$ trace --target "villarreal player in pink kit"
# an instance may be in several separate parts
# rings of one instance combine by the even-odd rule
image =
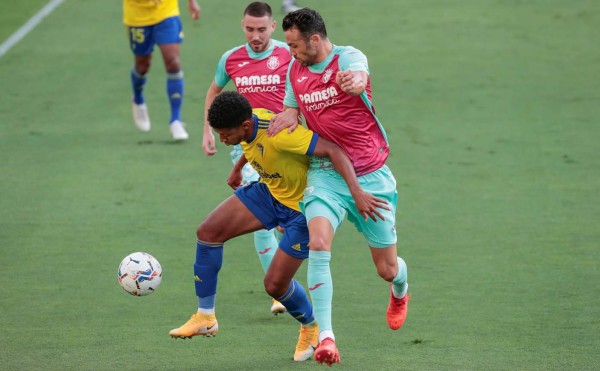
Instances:
[[[380,217],[376,219],[365,218],[358,212],[345,184],[327,159],[312,157],[308,176],[308,183],[304,195],[304,211],[309,224],[310,244],[308,275],[308,284],[316,318],[320,328],[319,345],[314,354],[316,362],[331,365],[341,360],[335,341],[331,317],[333,286],[330,269],[331,247],[335,231],[346,217],[366,239],[379,276],[389,283],[389,301],[386,318],[390,328],[395,331],[402,326],[406,318],[408,300],[407,267],[403,259],[397,256],[395,218],[397,195],[395,178],[385,163],[389,153],[387,137],[372,105],[368,63],[364,54],[355,48],[335,45],[329,41],[325,24],[319,13],[311,9],[304,8],[285,15],[282,23],[286,41],[294,58],[290,65],[284,102],[287,110],[275,118],[269,130],[275,133],[283,127],[295,125],[297,115],[301,112],[305,117],[308,128],[343,148],[352,161],[361,186],[364,190],[387,201],[390,209],[380,209]]]

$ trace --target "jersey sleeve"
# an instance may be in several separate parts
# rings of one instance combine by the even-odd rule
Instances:
[[[288,68],[288,70],[286,76],[285,94],[283,102],[284,106],[297,108],[299,106],[295,97],[294,93],[293,88],[290,82],[290,73],[291,67],[294,62],[294,60],[293,60],[289,63]]]
[[[302,126],[298,126],[291,134],[287,130],[283,130],[273,137],[273,145],[278,151],[311,156],[316,146],[318,139],[318,134]]]
[[[217,86],[221,88],[225,87],[231,78],[227,73],[226,68],[226,64],[228,57],[238,48],[234,48],[224,53],[218,63],[216,68],[214,81]]]
[[[369,73],[368,63],[367,58],[361,51],[353,47],[346,47],[340,55],[339,60],[339,68],[343,71],[347,70],[354,71],[361,71]]]

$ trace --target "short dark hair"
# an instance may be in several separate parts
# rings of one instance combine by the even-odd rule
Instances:
[[[258,18],[266,16],[272,17],[272,10],[269,4],[262,2],[253,2],[248,5],[244,11],[243,16],[247,15]]]
[[[208,111],[208,119],[210,126],[216,129],[229,129],[241,126],[244,121],[252,118],[252,108],[247,99],[240,94],[234,91],[226,91],[216,96]]]
[[[296,27],[305,40],[308,40],[312,35],[317,34],[323,38],[327,38],[327,32],[325,24],[320,14],[315,10],[308,8],[302,8],[289,13],[283,18],[282,23],[283,32]]]

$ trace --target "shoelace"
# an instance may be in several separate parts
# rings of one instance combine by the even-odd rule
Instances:
[[[301,328],[299,331],[300,335],[300,339],[297,347],[301,347],[303,349],[307,349],[310,344],[311,339],[312,341],[312,334],[310,334],[311,329],[313,328],[301,326]]]

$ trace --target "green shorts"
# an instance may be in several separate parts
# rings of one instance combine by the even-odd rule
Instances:
[[[395,215],[397,204],[397,198],[396,181],[390,169],[385,165],[371,173],[358,177],[359,183],[365,191],[379,198],[385,199],[389,204],[392,210],[378,209],[385,218],[385,222],[378,218],[376,222],[369,218],[366,222],[358,212],[354,201],[348,187],[342,177],[333,168],[327,159],[312,157],[311,166],[308,173],[308,183],[304,193],[302,208],[308,222],[315,217],[324,217],[329,220],[335,231],[341,224],[346,216],[365,237],[372,248],[384,248],[396,244],[397,238],[395,224]]]

